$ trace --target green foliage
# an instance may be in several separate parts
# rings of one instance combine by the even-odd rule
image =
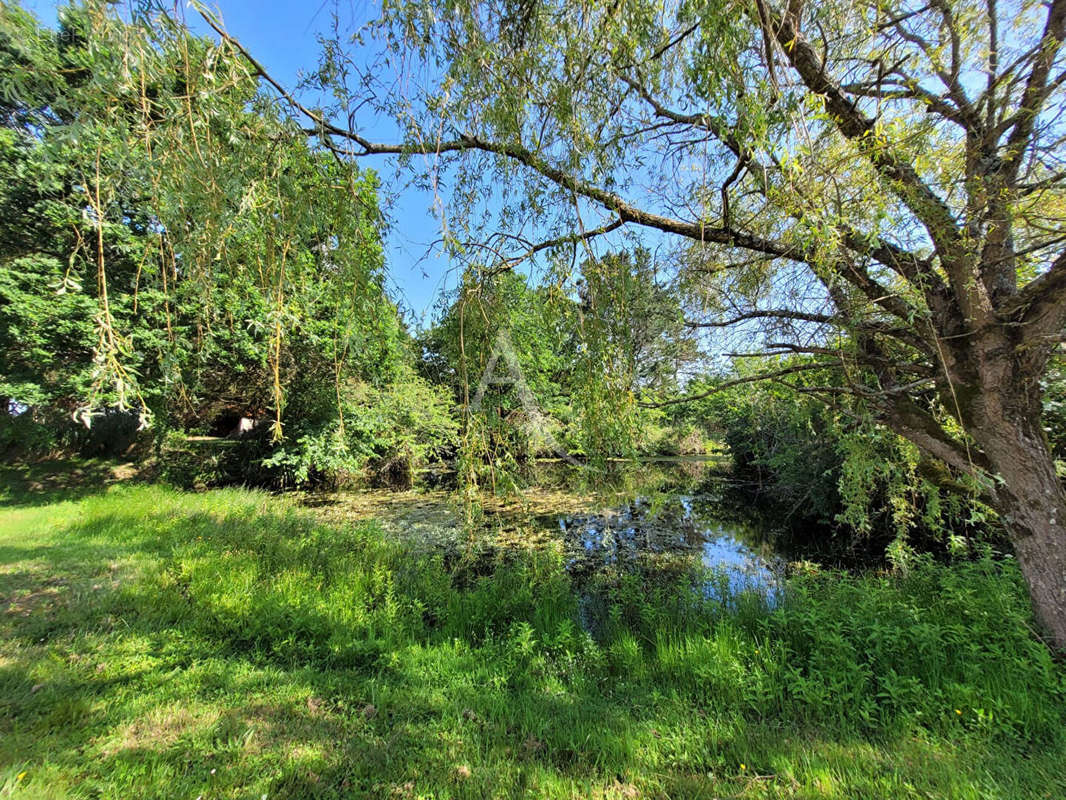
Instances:
[[[443,413],[426,386],[388,388],[390,381],[405,381],[411,361],[395,306],[385,295],[377,177],[314,147],[281,108],[258,90],[258,81],[231,46],[197,38],[164,14],[139,15],[129,24],[107,3],[91,1],[63,9],[57,32],[43,27],[16,5],[0,9],[0,82],[4,87],[4,126],[0,131],[0,395],[30,408],[24,421],[4,420],[4,440],[27,447],[69,440],[73,416],[96,419],[106,407],[131,408],[163,438],[169,431],[226,434],[219,420],[272,418],[271,442],[245,443],[208,457],[201,470],[192,468],[192,455],[203,449],[168,438],[169,472],[213,485],[220,479],[276,485],[333,481],[392,450],[412,464],[448,440],[430,430],[438,421],[415,422],[407,439],[369,445],[336,437],[345,413],[372,418],[394,412],[403,425],[403,406],[426,401],[427,416]],[[385,394],[364,410],[339,390],[365,381]],[[416,447],[409,440],[418,432],[430,437]],[[356,420],[349,427],[373,427],[373,420]]]
[[[422,336],[423,372],[433,380],[451,387],[458,402],[469,394],[472,399],[497,347],[499,332],[505,331],[517,356],[522,374],[533,395],[551,412],[565,399],[566,379],[573,348],[569,321],[573,308],[572,303],[547,287],[531,287],[526,276],[510,271],[482,276],[472,271],[465,275],[454,297],[442,299],[439,321]],[[501,413],[505,415],[520,408],[520,400],[508,386],[489,384],[485,406],[501,406]],[[508,379],[507,366],[499,361],[495,375]]]
[[[199,489],[237,484],[284,489],[301,488],[334,489],[357,484],[377,483],[399,489],[412,486],[417,469],[453,451],[456,443],[457,426],[447,392],[407,370],[380,388],[351,380],[336,389],[331,382],[322,384],[330,393],[316,415],[307,406],[294,413],[285,441],[272,443],[268,430],[262,427],[251,435],[237,439],[191,438],[174,431],[162,443],[160,458],[161,476],[174,486]],[[296,401],[307,400],[298,390],[292,395]]]
[[[275,447],[263,464],[266,469],[278,472],[277,483],[281,486],[330,484],[334,487],[369,468],[372,480],[398,488],[408,488],[414,483],[414,470],[454,449],[458,427],[447,389],[431,384],[408,368],[380,388],[358,382],[341,386],[341,414],[331,415],[317,429],[306,424],[307,417],[300,416],[297,431],[290,433],[290,441]]]
[[[323,88],[335,91],[341,108],[367,103],[392,115],[407,146],[434,156],[432,171],[453,170],[449,228],[462,231],[463,251],[478,245],[498,256],[501,268],[541,252],[569,261],[638,228],[674,251],[693,289],[693,325],[734,330],[746,356],[811,354],[826,368],[817,395],[831,400],[848,393],[869,402],[847,409],[864,419],[872,416],[940,462],[940,468],[918,462],[913,451],[868,425],[839,452],[811,441],[821,422],[801,411],[768,436],[755,432],[750,463],[777,473],[797,469],[771,487],[795,502],[779,510],[786,517],[810,501],[814,517],[898,536],[916,527],[951,529],[969,522],[947,508],[949,491],[992,502],[1012,539],[1044,555],[1023,561],[1034,587],[1062,584],[1066,501],[1040,436],[1040,383],[1064,326],[1060,240],[1064,175],[1050,168],[1063,144],[1056,122],[1066,85],[1048,64],[1061,62],[1060,7],[1030,0],[1007,7],[951,1],[899,9],[882,3],[552,2],[389,0],[361,43],[378,34],[384,63],[403,63],[418,90],[383,98],[340,68],[350,52],[340,30],[329,46]],[[592,422],[583,445],[592,455],[605,441],[625,449],[633,418],[624,383],[607,380],[580,401]],[[1066,647],[1062,596],[1033,589],[1043,625]],[[1007,41],[1036,56],[1000,59],[1000,46]],[[975,502],[973,523],[991,515]]]
[[[699,352],[691,330],[685,324],[681,295],[647,248],[639,247],[633,250],[607,254],[603,258],[586,260],[582,265],[579,286],[581,309],[580,332],[589,350],[599,350],[598,362],[591,366],[612,376],[628,391],[677,391],[680,374],[698,359]]]
[[[567,424],[573,419],[571,369],[575,345],[570,321],[574,304],[546,287],[531,288],[523,275],[508,271],[484,276],[472,271],[465,274],[455,297],[444,300],[438,322],[420,337],[423,375],[449,388],[463,416],[460,459],[464,482],[491,486],[511,481],[522,463],[537,455],[552,454],[551,441],[563,442]]]
[[[976,541],[1001,543],[971,487],[951,480],[919,457],[917,449],[883,427],[872,423],[859,404],[841,399],[831,405],[775,382],[744,383],[711,394],[693,407],[676,412],[680,419],[710,422],[730,450],[735,476],[745,482],[750,496],[767,518],[788,529],[791,548],[817,557],[848,562],[881,562],[887,555],[902,565],[912,551],[973,552]],[[816,372],[805,372],[798,385],[821,386],[828,378]],[[716,385],[713,380],[691,384],[694,395]],[[752,373],[767,366],[751,364]],[[803,365],[798,359],[788,363]]]
[[[10,607],[0,626],[0,781],[13,795],[64,797],[95,791],[145,796],[377,797],[396,792],[438,796],[631,795],[814,797],[826,794],[885,798],[932,796],[1037,798],[1066,791],[1060,766],[1066,754],[1066,672],[1032,635],[1024,585],[1013,562],[917,563],[908,574],[855,576],[822,571],[791,579],[779,608],[715,600],[689,582],[649,585],[628,578],[606,589],[609,625],[596,639],[581,629],[580,604],[561,559],[550,553],[453,563],[414,554],[371,524],[342,529],[325,528],[265,494],[230,490],[188,495],[156,487],[121,487],[74,502],[41,503],[33,494],[7,494],[0,512],[0,590]]]
[[[659,276],[649,251],[639,248],[584,261],[576,278],[558,264],[542,285],[531,287],[527,278],[511,271],[469,270],[455,296],[444,303],[438,322],[421,337],[424,375],[452,387],[458,404],[470,409],[463,440],[464,459],[480,484],[502,482],[532,456],[566,453],[598,460],[608,456],[629,455],[641,449],[677,449],[676,433],[654,428],[661,415],[638,406],[640,392],[676,389],[681,372],[699,356],[683,320],[679,294]],[[687,447],[697,446],[693,430],[689,429]]]
[[[577,450],[594,457],[631,455],[656,443],[649,434],[662,415],[637,405],[641,394],[677,391],[683,371],[699,359],[698,345],[684,322],[681,296],[645,247],[639,247],[634,250],[608,254],[599,259],[589,258],[582,263],[578,285],[579,305],[576,321],[576,335],[579,343],[573,368],[573,391],[580,422],[573,434]]]
[[[1066,479],[1066,365],[1061,355],[1054,359],[1045,382],[1044,415],[1045,433],[1048,437],[1051,448],[1061,475]]]

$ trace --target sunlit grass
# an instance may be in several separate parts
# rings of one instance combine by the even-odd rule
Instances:
[[[582,630],[577,600],[559,556],[547,551],[455,566],[411,554],[371,523],[335,528],[313,522],[277,497],[233,490],[191,495],[145,486],[116,487],[67,502],[55,493],[36,506],[33,494],[8,495],[0,513],[0,797],[512,797],[1060,797],[1066,795],[1066,673],[1031,636],[1023,590],[1012,568],[987,564],[921,568],[908,577],[815,576],[789,585],[789,601],[771,614],[754,601],[732,613],[687,586],[645,586],[630,577],[601,585],[608,623],[597,640]]]

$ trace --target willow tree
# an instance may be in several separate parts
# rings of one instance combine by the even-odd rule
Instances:
[[[763,350],[813,354],[816,370],[836,369],[840,379],[805,391],[857,394],[879,421],[976,486],[1010,533],[1038,617],[1058,647],[1066,647],[1066,498],[1041,426],[1042,379],[1066,323],[1066,267],[1063,180],[1066,0],[1000,5],[993,0],[880,1],[720,0],[663,4],[644,0],[456,0],[446,3],[389,1],[377,25],[383,63],[371,70],[346,36],[329,44],[319,76],[334,88],[338,107],[305,112],[308,132],[348,157],[400,156],[417,165],[427,152],[437,173],[454,179],[454,210],[473,209],[480,187],[504,186],[498,234],[468,214],[466,230],[452,216],[450,234],[496,252],[504,266],[545,248],[586,246],[625,227],[651,229],[685,242],[686,260],[714,283],[748,288],[730,299],[736,310],[692,322],[703,325],[761,322],[774,332]],[[393,112],[401,133],[395,142],[372,142],[356,125],[375,107]],[[394,85],[383,84],[381,66],[402,71]],[[793,366],[761,376],[787,381]]]
[[[234,49],[194,36],[173,18],[150,8],[126,21],[107,0],[89,0],[60,9],[58,30],[49,30],[16,4],[0,5],[0,352],[0,396],[36,408],[50,424],[74,416],[88,424],[106,407],[135,408],[161,432],[167,427],[205,427],[226,414],[274,417],[274,440],[281,440],[283,415],[290,442],[306,442],[321,430],[344,429],[341,384],[353,378],[387,382],[403,356],[403,337],[395,307],[385,295],[376,177],[310,143],[276,98],[260,91],[259,79]]]

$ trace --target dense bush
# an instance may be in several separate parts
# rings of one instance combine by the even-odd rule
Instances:
[[[31,455],[58,449],[93,455],[118,454],[129,445],[128,410],[134,408],[171,461],[163,467],[186,484],[227,481],[268,485],[326,482],[372,456],[390,456],[388,443],[371,453],[328,432],[343,427],[341,385],[366,382],[389,394],[389,381],[407,379],[401,368],[411,360],[397,306],[386,297],[377,176],[314,146],[248,72],[241,56],[226,45],[191,36],[151,13],[124,18],[106,3],[90,2],[61,8],[56,31],[43,26],[18,4],[0,4],[0,287],[0,401],[30,409],[19,419],[0,418],[0,447]],[[204,447],[179,443],[173,432],[210,433],[220,419],[245,417],[275,419],[286,439],[282,450],[257,440],[207,454],[202,465],[192,463]],[[77,431],[72,420],[93,411],[93,429]],[[419,453],[397,452],[391,458],[417,460]],[[178,120],[187,109],[197,120],[188,126]],[[397,405],[384,400],[368,403],[372,410]]]
[[[839,399],[832,404],[777,383],[764,382],[738,385],[709,395],[697,404],[674,413],[675,424],[698,423],[725,442],[732,457],[734,474],[740,481],[736,502],[747,504],[784,531],[788,548],[798,555],[848,563],[875,563],[888,558],[902,562],[914,551],[942,554],[970,549],[978,541],[1005,547],[992,516],[968,486],[923,458],[915,447],[873,421],[854,400]],[[714,384],[697,382],[690,389],[694,394]]]
[[[340,485],[362,475],[372,481],[399,488],[412,486],[416,469],[455,449],[457,426],[448,389],[431,384],[409,370],[403,370],[394,379],[379,387],[356,381],[347,382],[340,389],[341,413],[334,410],[316,423],[314,416],[300,416],[290,432],[289,440],[273,448],[262,464],[276,476],[280,485]]]
[[[263,424],[249,436],[231,439],[187,437],[183,432],[173,432],[164,439],[160,452],[161,477],[175,486],[200,489],[231,485],[259,486],[276,489],[303,488],[333,489],[358,484],[383,484],[397,489],[411,486],[417,469],[455,449],[456,426],[447,392],[410,373],[406,379],[390,382],[379,388],[352,381],[341,387],[341,413],[336,413],[336,401],[320,415],[296,415],[283,441],[272,442],[270,424]],[[326,387],[331,395],[336,389],[329,383]]]

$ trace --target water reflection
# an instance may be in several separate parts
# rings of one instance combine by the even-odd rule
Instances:
[[[610,569],[638,571],[654,581],[654,574],[674,575],[687,570],[693,573],[706,572],[702,582],[704,596],[729,602],[745,591],[762,594],[771,606],[779,600],[784,562],[773,554],[768,544],[755,533],[738,524],[723,523],[714,514],[716,506],[713,498],[680,495],[658,499],[653,503],[641,498],[611,513],[564,516],[558,522],[566,553],[568,570],[579,579]]]
[[[566,567],[583,604],[596,603],[592,596],[628,575],[649,593],[682,580],[704,596],[732,606],[741,595],[761,595],[771,607],[781,599],[784,561],[775,554],[764,527],[751,524],[726,497],[730,478],[709,459],[665,459],[653,463],[615,462],[600,471],[574,468],[567,464],[539,463],[518,495],[481,496],[482,515],[474,529],[464,523],[456,493],[443,490],[395,492],[376,490],[332,496],[327,503],[315,503],[315,513],[336,522],[374,519],[390,533],[421,550],[445,555],[445,560],[479,565],[474,569],[492,569],[498,558],[507,558],[523,550],[562,547]]]

